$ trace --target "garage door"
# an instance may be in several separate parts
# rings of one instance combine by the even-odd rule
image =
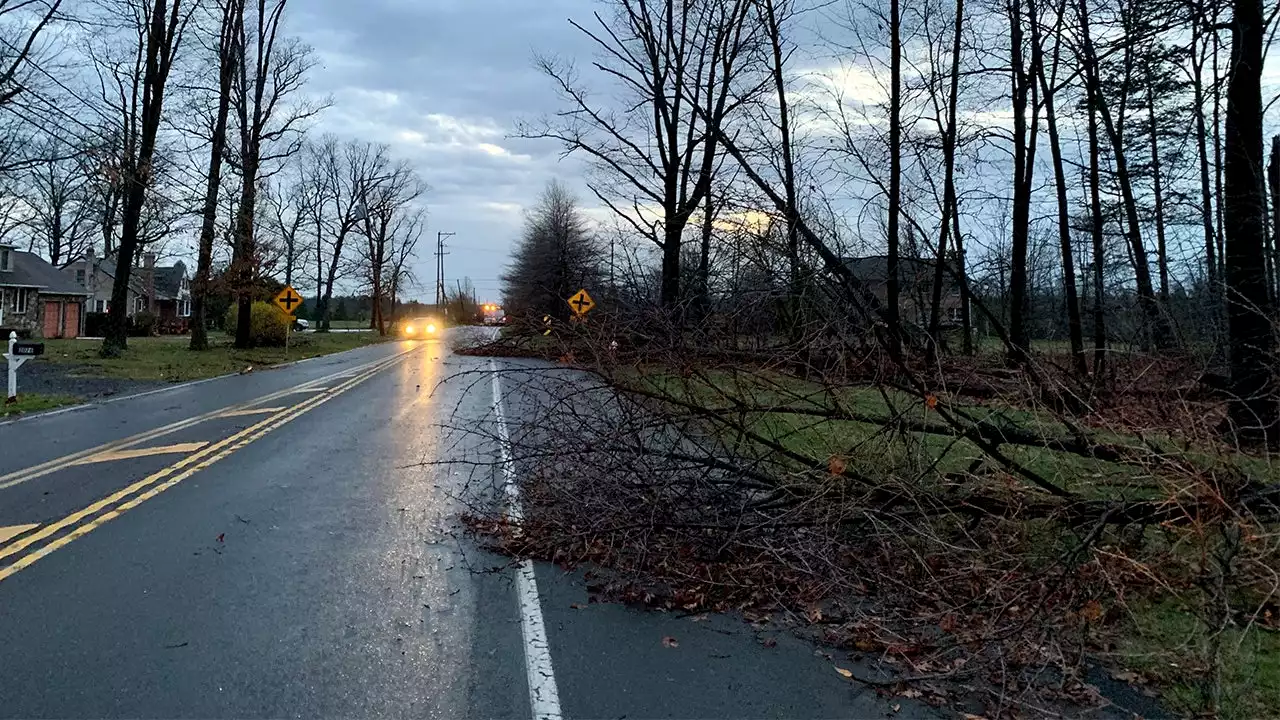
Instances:
[[[48,338],[55,338],[60,335],[61,315],[61,303],[55,302],[44,302],[43,337]]]
[[[65,305],[65,316],[62,335],[67,338],[77,338],[80,327],[80,314],[81,306],[77,303],[69,303]]]

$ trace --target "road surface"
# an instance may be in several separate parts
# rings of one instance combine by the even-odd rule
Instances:
[[[749,626],[724,616],[701,622],[614,605],[590,604],[580,579],[545,564],[516,565],[484,553],[458,532],[458,516],[477,491],[477,467],[499,488],[519,475],[498,438],[520,419],[502,414],[501,362],[453,355],[444,341],[390,343],[266,371],[204,382],[0,425],[0,717],[881,717],[926,715],[927,708],[886,700],[840,676],[812,647],[788,638],[767,649]],[[494,432],[454,432],[451,427],[486,427]]]

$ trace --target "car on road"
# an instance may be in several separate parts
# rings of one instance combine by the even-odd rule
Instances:
[[[308,320],[299,318],[295,318],[293,321],[293,330],[300,332],[305,331],[310,329],[310,325]]]
[[[498,326],[504,324],[506,318],[504,310],[501,306],[494,304],[486,304],[481,306],[482,324],[486,326]]]
[[[435,318],[427,317],[406,319],[400,325],[400,334],[407,339],[419,339],[439,336],[444,325]]]

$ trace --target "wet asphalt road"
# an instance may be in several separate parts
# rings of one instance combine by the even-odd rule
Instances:
[[[810,646],[787,638],[767,649],[750,627],[729,617],[700,621],[609,605],[589,605],[580,578],[540,564],[531,608],[509,563],[480,551],[458,531],[460,513],[492,492],[501,475],[489,360],[453,355],[444,341],[385,344],[264,372],[208,382],[0,425],[0,717],[532,717],[529,664],[542,651],[555,671],[532,682],[556,688],[563,717],[895,717],[928,715],[928,709],[902,702],[898,712],[867,688],[845,680]],[[547,641],[538,648],[527,639],[531,611],[544,624]],[[679,637],[679,648],[663,647],[665,636]]]

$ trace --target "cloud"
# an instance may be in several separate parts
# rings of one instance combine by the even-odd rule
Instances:
[[[810,80],[816,87],[804,94],[808,96],[822,96],[829,102],[836,98],[846,104],[871,106],[886,104],[889,100],[887,89],[871,70],[864,65],[852,63],[843,63],[839,65],[812,69],[798,73]]]
[[[447,265],[449,279],[470,276],[483,291],[497,293],[497,270],[520,231],[524,210],[534,203],[548,180],[558,178],[584,198],[582,164],[575,159],[561,162],[556,144],[511,138],[516,120],[554,112],[559,107],[549,81],[533,68],[534,53],[558,53],[577,58],[590,56],[588,42],[566,22],[566,17],[585,17],[596,8],[593,0],[433,0],[427,4],[418,0],[313,0],[304,5],[290,5],[289,30],[313,47],[322,66],[315,71],[308,89],[318,97],[332,97],[333,105],[318,122],[316,130],[355,139],[389,144],[395,156],[411,160],[431,188],[425,199],[431,210],[431,231],[456,231]],[[426,297],[431,295],[435,261],[423,250],[416,269]]]

